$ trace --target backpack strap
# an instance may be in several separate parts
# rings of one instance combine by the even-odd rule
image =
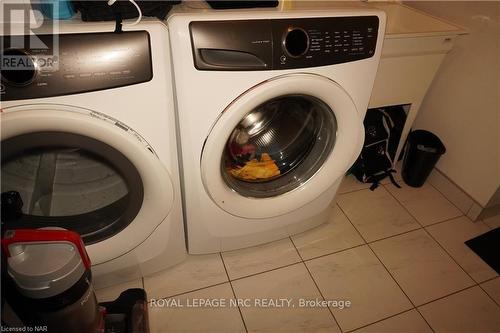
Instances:
[[[386,177],[390,177],[389,178],[392,184],[398,188],[402,188],[401,187],[396,181],[392,173],[396,173],[396,170],[392,169],[388,170],[384,172],[370,177],[369,182],[373,183],[370,187],[370,190],[373,191],[380,185],[380,181]]]
[[[392,184],[398,188],[402,188],[401,187],[396,181],[393,175],[396,171],[393,169],[387,171],[387,174]]]
[[[379,180],[377,180],[373,182],[369,189],[372,191],[374,191],[380,184]]]

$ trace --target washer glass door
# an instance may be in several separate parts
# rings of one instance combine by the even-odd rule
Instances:
[[[143,185],[140,175],[130,161],[119,151],[104,143],[86,136],[61,132],[36,132],[19,135],[2,141],[1,189],[2,193],[2,220],[7,228],[25,228],[60,227],[78,232],[86,244],[98,242],[110,237],[124,229],[134,218],[139,211],[143,200]]]
[[[221,164],[223,177],[227,185],[243,196],[261,198],[271,197],[292,191],[304,183],[318,171],[328,157],[335,144],[337,128],[337,122],[333,111],[321,100],[313,96],[296,94],[280,96],[265,102],[247,113],[231,134],[225,147]]]

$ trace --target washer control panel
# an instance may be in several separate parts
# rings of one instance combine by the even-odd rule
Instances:
[[[23,36],[2,36],[0,40],[2,48],[1,53],[1,100],[10,100],[29,99],[64,95],[94,91],[125,86],[149,81],[153,77],[149,35],[145,30],[119,33],[99,33]]]
[[[356,16],[348,17],[293,19],[220,21],[202,21],[191,22],[190,29],[195,67],[200,70],[263,70],[304,68],[337,64],[369,58],[374,55],[377,43],[379,20],[377,16]]]

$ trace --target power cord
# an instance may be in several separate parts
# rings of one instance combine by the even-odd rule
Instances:
[[[132,23],[128,23],[125,25],[132,26],[133,26],[139,23],[142,18],[142,12],[135,0],[127,0],[134,5],[137,10],[138,14],[138,15],[137,19],[133,22]],[[122,19],[120,14],[116,13],[115,12],[116,19],[116,23],[115,32],[122,32]],[[108,0],[107,5],[111,6],[118,0]]]

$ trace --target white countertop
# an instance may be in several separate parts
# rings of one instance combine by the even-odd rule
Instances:
[[[353,1],[313,1],[293,1],[285,2],[282,10],[296,10],[344,8],[376,8],[385,11],[387,15],[387,19],[386,38],[415,37],[426,36],[455,35],[468,33],[466,29],[450,22],[396,2],[375,2]]]
[[[347,9],[351,8],[358,9],[379,9],[385,11],[387,15],[387,19],[386,38],[419,37],[426,36],[458,35],[467,33],[466,29],[458,25],[436,17],[413,8],[396,2],[368,2],[356,0],[348,1],[323,1],[309,0],[305,1],[291,0],[284,0],[277,9],[251,9],[249,10],[263,11],[267,10],[274,11],[300,11],[330,9]],[[179,7],[186,7],[190,10],[213,11],[204,1],[186,1]],[[184,11],[177,6],[174,6],[175,10]],[[241,9],[234,11],[248,10],[250,9]],[[229,13],[233,10],[223,10]]]

